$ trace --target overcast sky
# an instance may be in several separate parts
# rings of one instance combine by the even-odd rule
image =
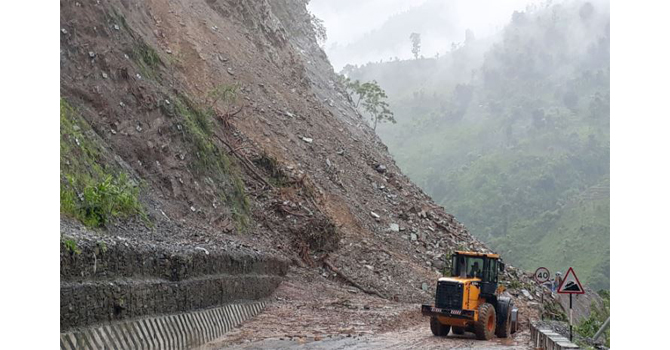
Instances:
[[[397,56],[402,59],[411,58],[408,38],[405,46],[377,52],[370,52],[360,55],[352,48],[346,49],[347,45],[355,45],[360,42],[364,35],[381,28],[390,17],[421,5],[427,6],[426,2],[432,2],[430,9],[438,9],[435,14],[428,12],[430,16],[434,15],[433,22],[444,23],[439,36],[433,35],[424,28],[422,35],[422,52],[431,58],[436,52],[447,51],[452,41],[462,40],[466,29],[472,29],[478,38],[489,36],[508,23],[514,10],[523,10],[531,3],[542,3],[537,0],[311,0],[309,7],[310,11],[323,20],[327,30],[328,40],[324,46],[335,69],[340,70],[346,63],[361,64],[370,61],[386,60],[391,56]],[[407,38],[414,29],[408,23]]]

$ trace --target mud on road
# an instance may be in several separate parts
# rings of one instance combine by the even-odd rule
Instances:
[[[474,335],[470,334],[459,336],[451,334],[447,337],[437,337],[433,336],[427,324],[420,326],[414,326],[404,330],[379,334],[347,337],[343,336],[332,337],[323,340],[305,339],[267,339],[260,341],[237,344],[228,347],[224,349],[254,350],[277,349],[305,349],[324,350],[347,349],[468,349],[493,350],[520,350],[533,349],[528,345],[529,337],[527,332],[518,333],[511,339],[496,339],[489,341],[481,341],[474,339]]]
[[[356,289],[314,274],[295,274],[295,269],[290,275],[290,280],[283,282],[272,297],[273,301],[262,313],[229,332],[223,338],[204,346],[205,350],[232,349],[248,350],[257,349],[374,349],[384,348],[399,349],[495,349],[518,350],[533,349],[528,345],[529,335],[527,330],[523,330],[509,339],[494,339],[490,341],[480,341],[475,339],[473,334],[457,335],[450,334],[447,338],[432,336],[427,318],[420,315],[420,304],[394,302],[366,294]]]

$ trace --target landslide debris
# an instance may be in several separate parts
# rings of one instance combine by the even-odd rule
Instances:
[[[431,302],[436,280],[446,267],[445,254],[457,249],[488,251],[486,246],[471,236],[467,229],[402,174],[387,149],[353,107],[316,39],[305,0],[238,0],[176,1],[158,0],[136,3],[120,0],[103,0],[96,2],[66,2],[61,4],[61,99],[90,127],[91,141],[106,159],[78,157],[89,170],[108,164],[121,170],[133,185],[130,215],[112,215],[100,225],[88,221],[70,210],[62,210],[62,231],[70,231],[77,219],[90,227],[105,226],[98,234],[176,244],[180,242],[205,243],[240,240],[291,259],[298,274],[311,273],[371,295],[401,302]],[[61,139],[61,164],[77,157],[81,150]],[[125,187],[121,174],[110,181],[118,187]],[[61,177],[61,188],[68,186],[67,176]],[[84,205],[73,197],[76,208]],[[509,281],[520,278],[516,271]]]

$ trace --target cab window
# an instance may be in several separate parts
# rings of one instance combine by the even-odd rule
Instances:
[[[468,257],[467,262],[467,277],[472,278],[482,278],[484,269],[484,259],[477,257]]]
[[[487,274],[487,282],[497,282],[497,260],[491,259],[489,259]]]

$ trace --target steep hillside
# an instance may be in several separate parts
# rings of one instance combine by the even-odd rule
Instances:
[[[350,104],[322,50],[318,47],[304,0],[222,0],[150,0],[138,3],[121,0],[102,0],[98,2],[61,2],[61,277],[61,313],[78,311],[77,297],[93,303],[96,299],[85,293],[70,299],[69,289],[90,282],[104,289],[116,272],[122,278],[156,278],[187,283],[202,273],[216,273],[229,254],[244,254],[267,272],[273,261],[291,261],[289,277],[307,281],[299,286],[304,291],[319,283],[340,283],[389,300],[418,302],[431,300],[435,280],[445,266],[444,254],[459,247],[483,251],[489,250],[401,173],[385,147]],[[128,299],[121,298],[100,307],[98,316],[112,320],[150,313],[142,303],[129,313]],[[177,306],[202,307],[211,302],[202,290],[197,303],[190,300]],[[506,279],[519,279],[520,273],[511,266]],[[86,324],[84,319],[74,319],[65,326]],[[100,260],[111,270],[97,268]],[[79,310],[88,318],[89,310]]]
[[[467,41],[441,58],[367,64],[361,67],[347,67],[343,72],[352,79],[377,80],[388,93],[398,125],[380,125],[378,132],[402,167],[414,181],[468,226],[475,235],[512,259],[511,261],[529,270],[545,265],[553,271],[565,271],[569,265],[574,265],[587,284],[595,288],[609,288],[609,9],[606,4],[578,0],[553,5],[548,3],[527,12],[515,12],[506,28],[490,42]]]

